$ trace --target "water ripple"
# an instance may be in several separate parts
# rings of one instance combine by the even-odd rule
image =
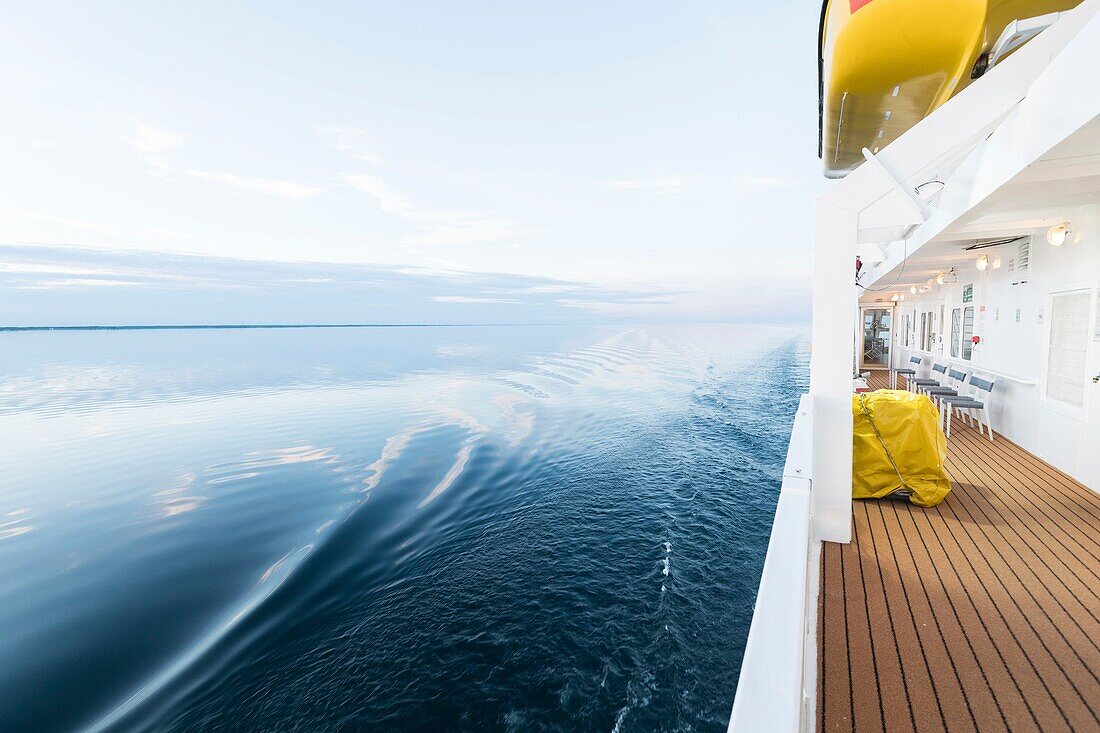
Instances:
[[[0,421],[8,487],[0,499],[0,684],[2,730],[299,730],[303,729],[722,730],[728,715],[774,505],[789,423],[805,380],[807,353],[802,335],[771,329],[708,327],[547,329],[539,346],[516,348],[512,331],[439,332],[212,335],[199,332],[38,338],[0,376]]]

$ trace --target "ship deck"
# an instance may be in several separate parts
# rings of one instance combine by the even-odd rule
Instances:
[[[818,729],[822,731],[1100,731],[1100,496],[998,434],[993,443],[959,420],[953,422],[946,466],[954,487],[945,502],[929,510],[898,500],[856,501],[852,544],[823,544],[818,622]],[[873,387],[886,387],[885,374],[873,376]]]

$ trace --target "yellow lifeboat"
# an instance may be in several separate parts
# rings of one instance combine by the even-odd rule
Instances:
[[[820,41],[820,150],[825,175],[832,178],[842,177],[863,162],[862,148],[879,151],[1055,20],[1059,13],[1076,7],[1081,0],[825,0],[822,11]]]

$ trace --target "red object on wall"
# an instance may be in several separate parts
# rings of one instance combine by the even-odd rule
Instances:
[[[975,335],[971,337],[971,343],[976,344],[980,343],[981,337],[977,335]]]

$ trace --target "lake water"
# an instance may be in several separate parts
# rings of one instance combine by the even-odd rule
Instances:
[[[0,333],[0,730],[439,730],[596,731],[725,730],[777,495],[790,424],[807,376],[807,340],[800,330],[744,326],[574,327],[544,326]]]

